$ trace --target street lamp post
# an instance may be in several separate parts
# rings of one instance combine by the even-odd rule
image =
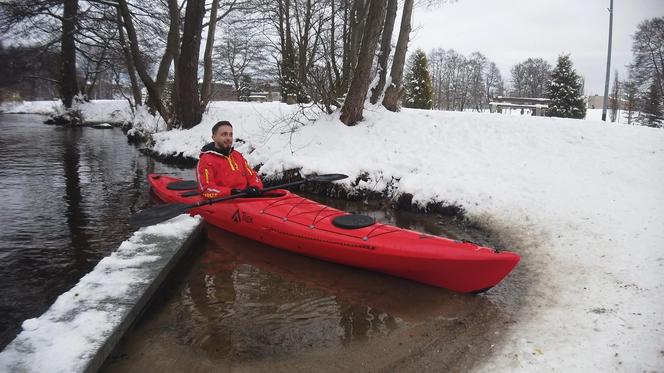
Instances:
[[[606,121],[606,116],[608,104],[608,98],[610,75],[611,52],[612,42],[612,36],[613,14],[613,0],[610,0],[610,8],[608,9],[610,14],[609,23],[608,51],[607,56],[607,62],[605,83],[604,96],[603,100],[602,121]],[[616,96],[614,99],[618,99]]]

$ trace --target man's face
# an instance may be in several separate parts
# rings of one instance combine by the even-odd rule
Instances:
[[[224,148],[226,149],[231,147],[233,142],[233,129],[231,126],[223,125],[216,129],[218,130],[212,136],[213,141],[214,141],[217,148]]]

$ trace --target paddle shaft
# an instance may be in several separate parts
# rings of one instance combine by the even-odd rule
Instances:
[[[199,207],[237,198],[248,196],[246,192],[242,192],[234,194],[228,196],[220,197],[202,201],[193,204],[188,208],[194,208]],[[301,180],[279,185],[264,188],[263,191],[264,192],[270,191],[278,189],[284,189],[289,187],[303,184],[311,180],[305,179]]]

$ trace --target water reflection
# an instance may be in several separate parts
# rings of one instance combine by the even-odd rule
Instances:
[[[192,319],[181,329],[178,337],[181,343],[195,345],[219,358],[242,360],[289,354],[302,349],[338,346],[356,340],[364,340],[372,335],[388,333],[396,328],[398,320],[385,312],[363,303],[350,303],[339,299],[337,295],[328,293],[324,287],[312,285],[312,278],[306,275],[312,268],[308,259],[282,252],[256,242],[232,235],[214,228],[210,228],[210,238],[203,254],[185,280],[180,300],[183,313]]]
[[[77,128],[73,128],[66,131],[59,131],[62,136],[63,157],[62,155],[65,184],[65,190],[63,198],[65,202],[66,206],[65,214],[66,224],[68,228],[70,241],[73,248],[74,265],[79,266],[85,266],[93,255],[89,251],[91,234],[85,230],[89,225],[89,220],[82,206],[83,202],[79,170],[81,167],[81,158],[79,150],[82,129]]]

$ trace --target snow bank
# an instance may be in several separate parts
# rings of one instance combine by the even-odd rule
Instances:
[[[97,100],[90,102],[82,102],[79,107],[82,113],[84,121],[87,123],[102,123],[104,122],[119,123],[127,122],[132,120],[134,116],[127,101],[117,100]]]
[[[144,228],[134,233],[130,239],[122,243],[116,251],[102,260],[70,290],[60,295],[53,305],[40,317],[26,320],[22,325],[23,330],[0,354],[0,372],[84,372],[114,330],[119,327],[163,266],[188,237],[200,222],[200,218],[182,215],[164,223]]]
[[[82,113],[84,121],[90,123],[101,123],[105,122],[120,123],[133,120],[134,116],[127,102],[120,100],[95,100],[91,102],[83,102],[78,105]],[[4,102],[0,108],[0,112],[11,114],[36,114],[49,115],[64,112],[64,108],[61,101],[26,101],[22,102]]]
[[[22,102],[4,102],[0,108],[0,113],[23,114],[36,114],[49,115],[55,113],[62,105],[60,101],[26,101]]]

